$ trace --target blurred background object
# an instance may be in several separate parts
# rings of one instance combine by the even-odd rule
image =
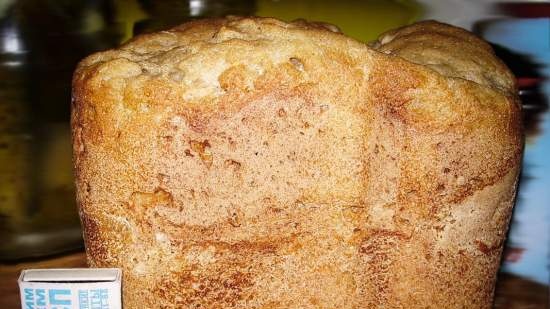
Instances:
[[[333,1],[335,0],[303,0],[299,1],[293,0],[258,0],[256,15],[265,16],[273,16],[288,21],[303,18],[309,20],[313,20],[327,22],[336,25],[346,34],[356,39],[366,42],[376,39],[382,32],[411,23],[421,15],[421,6],[413,1],[355,0]]]
[[[23,0],[0,2],[0,115],[0,256],[0,260],[8,261],[54,254],[82,248],[81,234],[74,194],[69,123],[70,107],[70,87],[72,74],[78,61],[91,53],[113,47],[132,37],[135,33],[152,31],[172,26],[189,19],[204,16],[222,16],[228,14],[248,15],[253,13],[253,2],[244,0],[212,1],[143,1],[127,0],[118,1]]]
[[[19,308],[15,278],[18,270],[36,265],[77,267],[83,265],[82,242],[73,184],[69,124],[71,76],[78,61],[91,53],[117,46],[138,34],[160,30],[197,18],[231,15],[249,15],[272,16],[288,21],[300,18],[333,23],[350,36],[366,42],[374,39],[384,31],[423,19],[435,19],[466,28],[490,41],[498,56],[502,58],[518,78],[519,92],[522,100],[527,141],[517,203],[503,260],[502,274],[497,285],[496,308],[547,308],[548,295],[550,248],[550,116],[548,109],[550,88],[550,1],[446,0],[145,0],[0,0],[0,281],[9,280],[10,284],[0,287],[0,309]]]
[[[536,18],[522,17],[531,5],[507,3],[505,8],[515,7],[521,15],[514,18],[498,18],[479,21],[475,26],[475,31],[494,44],[497,53],[514,72],[518,79],[519,93],[522,100],[526,141],[524,152],[523,167],[514,214],[508,238],[506,254],[502,267],[503,272],[520,276],[545,285],[549,285],[550,277],[549,265],[550,249],[550,115],[548,109],[550,94],[550,27],[550,13],[545,19],[539,16],[545,7],[550,10],[550,2],[543,6],[539,3],[533,5],[538,9]]]

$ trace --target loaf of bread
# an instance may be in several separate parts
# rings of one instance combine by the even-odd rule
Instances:
[[[73,79],[72,126],[77,195],[89,266],[123,268],[123,300],[126,309],[143,308],[297,308],[387,308],[479,309],[491,306],[498,266],[515,195],[522,150],[521,114],[514,78],[485,42],[462,29],[435,22],[422,22],[390,32],[369,46],[340,34],[334,26],[300,21],[288,24],[275,19],[231,17],[190,22],[166,31],[139,36],[119,48],[91,55],[79,64]]]

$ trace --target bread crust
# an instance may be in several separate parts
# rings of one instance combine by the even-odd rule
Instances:
[[[90,267],[121,267],[124,271],[124,308],[490,308],[499,261],[515,195],[523,143],[519,104],[512,75],[484,42],[465,31],[437,22],[424,22],[390,32],[370,47],[319,24],[285,23],[271,18],[229,18],[194,21],[163,32],[139,36],[117,49],[91,55],[80,63],[73,77],[72,125],[77,197]]]

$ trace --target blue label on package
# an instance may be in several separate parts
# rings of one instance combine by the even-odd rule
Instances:
[[[79,289],[75,291],[70,289],[62,289],[24,288],[24,309],[71,309],[75,308],[82,309],[110,309],[109,302],[109,290],[105,288],[101,289]],[[73,293],[77,294],[77,298],[73,297]],[[76,299],[76,304],[72,301]]]
[[[22,309],[121,309],[121,275],[120,270],[82,269],[68,270],[36,270],[24,271],[21,276],[19,281],[21,296]]]

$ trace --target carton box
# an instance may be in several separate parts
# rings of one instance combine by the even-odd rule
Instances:
[[[21,303],[23,309],[121,309],[121,273],[120,269],[108,269],[78,268],[76,269],[37,269],[23,270],[18,281],[20,289]]]

